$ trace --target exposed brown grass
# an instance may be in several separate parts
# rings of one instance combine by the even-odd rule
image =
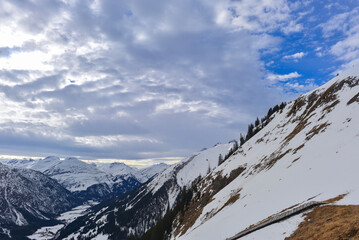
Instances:
[[[305,98],[303,97],[299,97],[299,98],[295,100],[292,107],[288,113],[287,112],[287,117],[290,117],[291,115],[295,115],[299,109],[300,110],[305,104]]]
[[[268,159],[270,160],[266,162],[265,167],[268,169],[272,168],[276,162],[282,158],[292,150],[293,149],[289,149],[283,153],[280,154],[276,156],[272,156]]]
[[[232,195],[221,208],[216,211],[213,215],[213,216],[219,212],[226,207],[232,204],[237,201],[240,197],[240,193],[239,193],[241,189],[237,192],[238,193]]]
[[[306,120],[301,120],[298,124],[293,130],[293,131],[284,138],[283,142],[286,143],[287,143],[292,139],[308,125],[312,122],[308,122],[308,119],[304,119]]]
[[[203,208],[202,208],[197,211],[195,211],[190,214],[185,218],[186,220],[180,229],[176,229],[175,234],[179,234],[180,231],[183,234],[185,234],[188,230],[196,221],[198,217],[202,214]]]
[[[321,132],[325,131],[325,129],[331,124],[327,122],[326,122],[324,123],[323,123],[319,125],[314,126],[307,134],[306,132],[306,140],[310,140],[314,135],[316,135]]]
[[[327,205],[318,207],[306,215],[304,222],[301,223],[298,228],[290,237],[286,238],[286,240],[336,240],[359,239],[359,205],[348,205],[344,206],[334,205]]]
[[[314,114],[314,110],[324,105],[328,105],[322,110],[330,111],[335,105],[339,103],[336,93],[340,90],[346,85],[350,87],[355,86],[359,84],[359,79],[357,78],[349,77],[341,81],[333,84],[321,94],[317,94],[316,91],[309,95],[307,99],[303,97],[298,98],[294,103],[291,110],[288,112],[287,116],[289,117],[296,114],[299,109],[306,105],[306,107],[303,113],[296,121],[300,121],[297,125],[289,135],[287,135],[283,142],[286,143],[292,139],[300,132],[309,124],[309,120]],[[324,115],[320,118],[322,118],[326,115]]]
[[[302,144],[293,150],[293,154],[296,154],[300,149],[304,147],[305,144],[304,143]]]
[[[359,206],[357,205],[342,206],[334,205],[326,205],[324,206],[316,207],[314,210],[306,214],[303,222],[299,225],[297,230],[289,237],[286,238],[286,240],[322,240],[330,240],[335,239],[339,240],[352,239],[359,239],[359,235],[356,234],[359,228]],[[322,202],[322,203],[329,204],[336,202],[344,198],[348,193],[342,194],[335,197]],[[358,225],[353,228],[354,223]],[[317,196],[307,199],[310,200]]]
[[[347,194],[347,193],[343,194],[342,194],[335,197],[327,200],[325,201],[322,202],[328,204],[336,202],[344,198]]]
[[[185,234],[191,226],[195,223],[198,218],[202,213],[204,207],[213,200],[213,196],[227,185],[242,173],[246,169],[243,167],[239,167],[239,168],[232,170],[228,177],[223,177],[220,173],[213,178],[209,179],[205,178],[198,184],[199,188],[192,199],[184,212],[179,214],[176,218],[173,226],[183,226],[180,228],[175,228],[174,235],[177,236]],[[239,197],[239,193],[230,198],[228,203],[229,205],[233,201],[237,201],[236,197],[240,198]],[[211,182],[210,186],[207,184]]]
[[[238,193],[233,195],[232,195],[223,206],[221,209],[223,209],[223,208],[232,204],[237,201],[240,197],[240,194]]]
[[[300,159],[300,157],[299,157],[295,159],[291,162],[291,164],[286,168],[290,168],[294,163]]]
[[[323,112],[328,113],[340,102],[338,99],[332,103],[324,108],[322,111]]]
[[[359,93],[358,93],[346,103],[348,104],[346,105],[349,105],[355,102],[359,102]]]

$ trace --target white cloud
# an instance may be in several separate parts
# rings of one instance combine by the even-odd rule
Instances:
[[[287,34],[294,31],[301,31],[302,27],[292,15],[293,6],[286,0],[207,1],[203,0],[164,1],[92,1],[93,2],[70,1],[0,1],[0,47],[18,47],[18,51],[0,59],[0,153],[24,154],[30,152],[75,155],[87,158],[156,159],[169,157],[182,157],[211,144],[236,138],[251,120],[283,97],[277,89],[268,88],[263,81],[265,68],[261,55],[278,51],[283,38],[274,36],[274,31],[281,31]],[[300,74],[295,72],[284,75],[271,74],[268,79],[274,82],[298,78]]]
[[[51,70],[54,68],[52,66],[46,63],[46,62],[50,60],[51,56],[46,54],[41,51],[33,51],[31,52],[21,52],[13,53],[10,57],[6,58],[0,58],[0,69],[24,70],[33,70],[46,71]]]
[[[288,25],[283,26],[282,30],[285,34],[289,35],[289,34],[303,31],[304,28],[302,24],[295,22],[297,21],[291,20]]]
[[[333,17],[327,22],[321,25],[324,36],[330,37],[337,33],[341,33],[342,38],[330,47],[329,53],[337,57],[337,59],[344,61],[342,68],[353,65],[358,62],[359,56],[359,6],[349,11],[338,14]]]
[[[292,59],[297,60],[302,58],[306,55],[308,54],[303,52],[299,52],[291,55],[287,55],[282,58],[285,59]]]
[[[274,83],[280,81],[286,81],[292,79],[301,77],[303,75],[296,73],[298,72],[291,72],[293,73],[285,74],[272,74],[274,73],[268,74],[267,79]]]
[[[284,88],[288,91],[293,91],[299,93],[304,93],[312,90],[318,87],[318,85],[311,83],[301,84],[297,82],[288,82],[282,87]]]
[[[282,31],[286,34],[301,31],[304,27],[293,19],[292,18],[291,13],[295,6],[290,4],[287,0],[260,0],[258,1],[246,0],[240,1],[220,1],[216,6],[216,23],[219,25],[241,30],[247,30],[253,32],[259,33],[278,30]]]
[[[331,17],[326,23],[320,24],[320,26],[322,29],[324,36],[329,37],[333,36],[337,31],[341,31],[343,32],[348,30],[353,23],[357,22],[357,20],[358,8],[356,8],[351,11],[337,14]]]
[[[313,50],[315,51],[315,55],[319,57],[325,56],[323,55],[325,54],[323,48],[324,47],[317,47]]]

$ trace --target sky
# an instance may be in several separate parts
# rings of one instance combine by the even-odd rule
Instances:
[[[300,0],[296,1],[278,0],[169,0],[165,1],[153,0],[1,0],[0,5],[0,158],[45,157],[52,154],[60,157],[75,156],[83,160],[108,162],[119,161],[135,166],[145,166],[160,162],[174,163],[205,147],[239,138],[239,133],[245,133],[249,123],[266,114],[269,108],[284,101],[289,101],[323,84],[340,71],[359,63],[359,2],[355,0]]]

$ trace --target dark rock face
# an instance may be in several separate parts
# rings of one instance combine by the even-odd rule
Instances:
[[[109,235],[109,239],[123,240],[128,238],[130,233],[137,235],[141,235],[154,225],[158,220],[162,218],[164,213],[168,210],[168,203],[169,197],[168,193],[173,187],[177,187],[174,179],[170,179],[164,183],[160,189],[153,194],[151,191],[146,191],[148,186],[145,184],[137,188],[131,192],[118,198],[105,201],[94,207],[90,213],[77,219],[59,232],[55,238],[56,239],[62,239],[68,236],[72,233],[80,231],[80,233],[86,235],[86,237],[82,235],[82,239],[91,239],[93,236],[87,232],[95,228],[98,230],[94,233],[94,236],[99,233]]]
[[[39,172],[31,170],[11,168],[0,163],[0,227],[10,230],[13,237],[14,232],[18,233],[23,232],[30,232],[40,226],[51,223],[56,223],[52,219],[61,213],[71,209],[79,203],[77,199],[67,190],[54,180]],[[2,236],[6,230],[2,230]],[[19,235],[16,239],[20,239]]]
[[[137,179],[130,177],[127,178],[122,178],[121,181],[114,183],[111,187],[106,184],[107,183],[96,184],[92,185],[85,190],[73,192],[73,195],[77,197],[77,199],[83,202],[90,201],[88,200],[100,201],[100,202],[114,197],[118,197],[126,193],[131,191],[137,187],[141,185],[141,184]]]

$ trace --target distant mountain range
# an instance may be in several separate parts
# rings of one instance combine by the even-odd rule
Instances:
[[[3,162],[7,165],[18,168],[23,168],[35,170],[41,172],[57,181],[68,190],[74,193],[77,197],[83,201],[94,200],[99,201],[123,194],[142,184],[158,173],[169,167],[164,163],[151,166],[147,168],[141,169],[134,168],[122,163],[109,163],[89,164],[72,157],[62,160],[55,156],[50,156],[43,159],[36,160],[30,159],[25,159],[21,160],[15,159]]]
[[[58,157],[50,156],[40,160],[26,159],[21,160],[13,159],[0,164],[0,239],[10,239],[11,236],[16,239],[22,239],[25,235],[29,235],[37,228],[46,225],[52,225],[56,223],[55,217],[64,212],[89,200],[102,201],[113,197],[120,196],[134,189],[169,166],[165,164],[159,164],[140,170],[128,166],[122,163],[100,164],[88,164],[75,158],[67,158],[61,161]]]

